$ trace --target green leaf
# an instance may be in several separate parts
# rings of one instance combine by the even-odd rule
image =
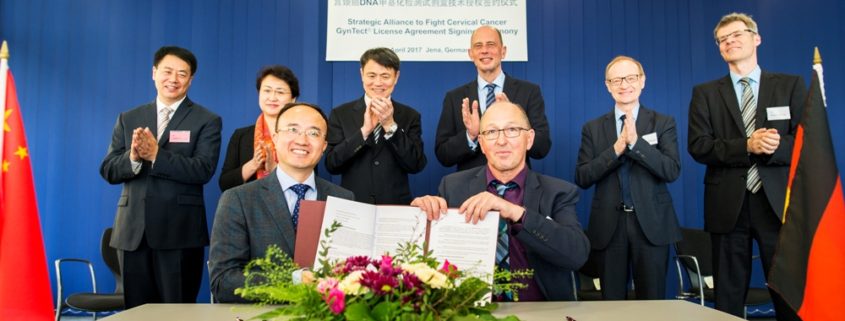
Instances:
[[[348,305],[345,310],[344,315],[345,318],[350,321],[372,321],[374,320],[370,313],[370,309],[368,305],[364,303],[353,303],[355,304]]]
[[[372,313],[373,318],[378,321],[389,321],[393,319],[393,316],[398,314],[399,307],[399,303],[393,302],[383,301],[378,304],[373,308]]]

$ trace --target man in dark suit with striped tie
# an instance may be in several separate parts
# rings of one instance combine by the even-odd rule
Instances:
[[[534,143],[527,155],[531,158],[542,159],[547,155],[551,147],[550,131],[545,112],[544,100],[539,86],[530,82],[518,79],[504,73],[501,64],[506,55],[507,48],[503,43],[501,32],[493,26],[481,26],[473,32],[468,53],[477,70],[477,79],[449,91],[445,96],[435,138],[435,150],[436,156],[442,165],[447,167],[456,166],[458,171],[486,164],[486,159],[478,147],[479,123],[481,114],[496,101],[510,101],[523,108],[535,133]]]
[[[742,317],[751,271],[752,241],[757,240],[764,271],[767,276],[776,244],[783,214],[787,182],[795,133],[806,94],[806,86],[801,77],[764,71],[757,64],[757,49],[762,40],[755,21],[745,14],[731,13],[721,18],[714,31],[714,38],[722,56],[729,68],[729,75],[713,81],[698,85],[693,90],[689,113],[688,151],[696,161],[706,165],[704,205],[705,229],[711,233],[713,246],[715,292],[717,309]],[[797,320],[797,316],[776,292],[771,292],[778,320]]]
[[[500,219],[500,227],[496,257],[498,266],[503,269],[532,269],[534,273],[531,279],[520,280],[529,287],[518,290],[519,301],[554,301],[574,299],[570,275],[570,271],[579,269],[587,259],[590,247],[589,242],[576,218],[575,207],[579,193],[577,187],[568,182],[531,171],[526,165],[526,155],[537,137],[524,110],[515,104],[507,102],[497,102],[490,107],[480,120],[479,141],[480,147],[487,161],[487,165],[447,175],[440,181],[439,196],[424,196],[416,198],[410,205],[419,207],[426,212],[429,220],[435,220],[450,207],[457,208],[466,216],[466,220],[475,223],[483,219]],[[507,301],[513,297],[506,293],[496,299]],[[498,211],[499,217],[486,216],[489,211]]]
[[[200,287],[202,277],[204,248],[209,242],[203,193],[203,187],[211,178],[216,168],[219,155],[222,122],[219,116],[189,99],[187,93],[197,69],[197,59],[188,49],[167,46],[159,49],[153,57],[152,75],[157,93],[156,101],[121,113],[115,125],[109,150],[100,167],[101,176],[112,184],[124,184],[118,204],[110,246],[121,251],[126,309],[148,303],[194,303]]]

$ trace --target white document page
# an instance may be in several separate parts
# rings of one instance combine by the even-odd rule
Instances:
[[[327,256],[330,261],[344,259],[353,256],[370,256],[372,252],[374,241],[376,209],[375,205],[356,202],[330,196],[327,199],[317,251],[322,249],[318,246],[326,240],[324,231],[331,226],[335,220],[343,225],[331,236],[331,244]],[[320,269],[319,254],[315,258],[314,269]]]
[[[447,259],[453,264],[470,275],[476,276],[486,280],[492,281],[492,276],[494,271],[499,221],[499,212],[488,212],[484,219],[475,224],[465,222],[465,216],[458,213],[458,209],[450,209],[446,215],[441,215],[440,219],[431,223],[429,241],[429,249],[439,261]]]
[[[393,255],[397,253],[398,246],[409,242],[416,243],[422,248],[425,238],[426,227],[427,219],[425,214],[418,207],[404,206],[377,206],[375,229],[375,237],[372,255],[374,259],[386,253]]]

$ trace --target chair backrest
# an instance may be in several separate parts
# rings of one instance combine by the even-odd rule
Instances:
[[[108,227],[102,234],[100,248],[102,257],[106,265],[112,273],[116,281],[115,293],[123,293],[123,286],[122,273],[117,250],[109,245],[112,233],[112,228]]]
[[[712,246],[711,240],[709,232],[695,229],[682,228],[682,235],[683,239],[675,244],[676,253],[680,256],[685,255],[695,257],[698,264],[698,268],[702,278],[712,277],[713,273]],[[679,260],[683,265],[689,277],[688,280],[694,289],[700,287],[711,288],[706,284],[706,279],[704,284],[699,284],[694,261],[688,258],[680,257]]]
[[[580,285],[580,289],[583,290],[598,291],[594,283],[594,279],[599,279],[600,275],[598,263],[597,252],[591,251],[590,255],[589,255],[587,260],[582,267],[578,270]]]

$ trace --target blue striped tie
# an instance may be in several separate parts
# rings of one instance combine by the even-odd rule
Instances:
[[[293,191],[297,195],[297,199],[292,214],[292,220],[294,231],[296,231],[298,223],[300,204],[305,197],[306,192],[310,189],[310,186],[303,184],[294,184],[289,189]]]
[[[487,90],[486,101],[485,110],[491,106],[495,101],[495,91],[496,84],[491,83],[484,86]]]
[[[509,270],[509,236],[507,232],[507,224],[506,220],[500,218],[496,253],[496,262],[499,267],[505,270]],[[519,186],[515,183],[511,182],[504,184],[497,180],[490,183],[493,185],[499,197],[504,198],[506,192]]]

